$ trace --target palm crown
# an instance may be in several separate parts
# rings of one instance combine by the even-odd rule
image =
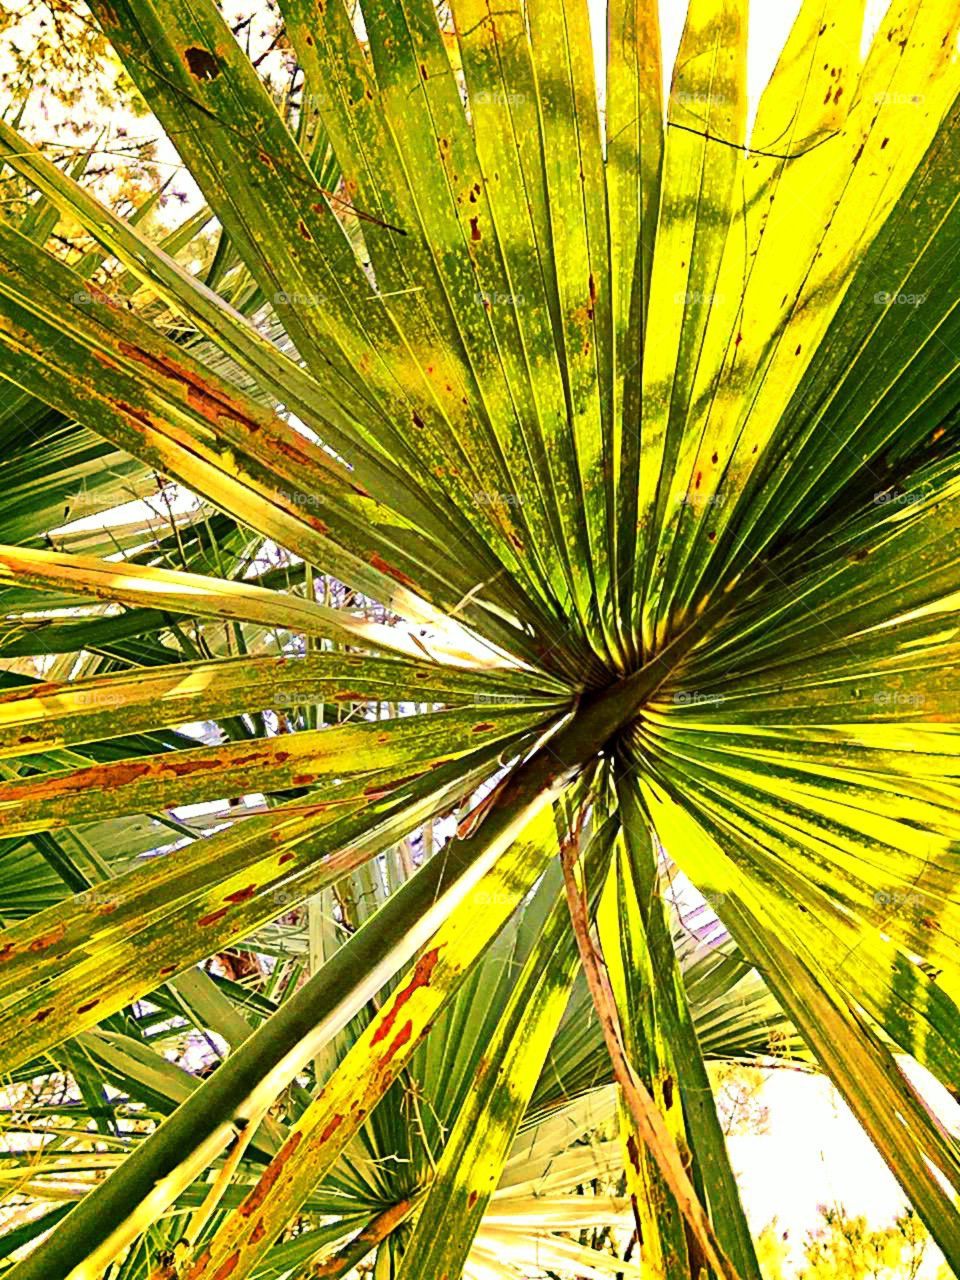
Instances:
[[[10,924],[0,939],[0,1018],[13,1082],[66,1072],[97,1124],[112,1170],[9,1273],[14,1280],[150,1275],[156,1241],[186,1241],[155,1266],[195,1280],[344,1273],[374,1247],[403,1280],[507,1273],[490,1204],[517,1137],[571,1096],[615,1078],[621,1162],[645,1265],[666,1276],[760,1274],[708,1088],[704,1054],[744,1055],[796,1030],[888,1161],[953,1268],[960,1273],[960,1152],[896,1065],[902,1051],[958,1086],[955,610],[960,489],[952,432],[960,391],[955,279],[960,16],[946,0],[896,0],[861,59],[862,3],[806,0],[746,135],[746,0],[692,0],[665,103],[655,0],[608,0],[601,110],[585,0],[457,1],[438,15],[431,0],[281,0],[303,79],[297,102],[277,105],[211,0],[93,0],[90,8],[201,188],[208,207],[156,243],[0,121],[0,159],[39,195],[22,222],[0,221],[0,332],[7,487],[0,565],[3,592],[0,815]],[[82,487],[86,514],[148,489],[158,473],[200,500],[166,532],[49,536]],[[195,966],[242,941],[269,956],[272,921],[311,901],[310,978],[282,957],[252,993]],[[727,930],[706,1004],[662,880],[667,859],[710,898]],[[200,1086],[157,1050],[177,1016],[221,1036],[231,1051]],[[98,247],[70,266],[44,247],[59,215],[77,221]],[[705,1008],[754,968],[750,998],[716,1044]],[[118,1082],[150,1112],[122,1123],[104,1103],[103,1081]],[[178,260],[211,220],[217,252],[200,274]],[[406,1178],[362,1177],[362,1154],[409,1158]],[[250,795],[205,832],[182,808]],[[459,826],[433,848],[406,838],[456,811]],[[219,726],[222,741],[183,732],[198,720]]]

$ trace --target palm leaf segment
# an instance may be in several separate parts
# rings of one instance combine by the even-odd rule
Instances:
[[[0,123],[0,156],[40,196],[25,222],[0,222],[0,320],[12,504],[0,558],[9,689],[0,702],[0,825],[31,886],[0,944],[0,1011],[11,1068],[35,1077],[38,1054],[61,1051],[76,1076],[83,1038],[191,981],[198,961],[268,927],[283,907],[354,881],[371,858],[484,788],[485,800],[225,1061],[10,1273],[17,1280],[90,1277],[138,1251],[171,1205],[181,1211],[211,1163],[222,1168],[215,1205],[187,1238],[207,1241],[180,1269],[193,1280],[260,1275],[280,1234],[384,1113],[374,1110],[431,1051],[418,1046],[539,882],[544,906],[513,994],[494,1004],[490,1062],[477,1063],[475,1128],[453,1127],[438,1165],[378,1215],[375,1245],[399,1250],[404,1278],[491,1264],[480,1224],[557,1037],[577,963],[555,865],[558,847],[580,847],[578,890],[596,918],[629,1069],[660,1115],[649,1148],[624,1102],[619,1117],[633,1215],[653,1264],[672,1278],[709,1256],[725,1274],[759,1274],[714,1113],[660,880],[663,849],[705,894],[882,1152],[956,1271],[960,1269],[960,1153],[896,1066],[902,1050],[959,1087],[955,617],[960,479],[952,438],[960,391],[956,333],[958,16],[946,0],[894,2],[861,60],[862,4],[806,0],[746,134],[745,2],[692,0],[667,102],[662,101],[657,12],[650,0],[609,2],[602,112],[585,3],[535,0],[514,8],[456,0],[443,24],[427,0],[281,5],[304,78],[298,112],[281,114],[211,0],[112,2],[92,9],[210,204],[162,245],[96,203],[79,183]],[[43,544],[53,510],[80,487],[95,510],[149,490],[151,472],[172,478],[201,501],[170,537],[77,538],[62,551]],[[272,798],[253,815],[145,861],[142,815],[253,791]],[[71,268],[43,248],[58,213],[77,220],[98,247]],[[204,280],[184,269],[177,255],[214,218],[219,247]],[[256,1153],[270,1163],[244,1200],[221,1186]],[[200,717],[222,726],[224,745],[199,745],[176,730]],[[309,1077],[324,1086],[272,1119],[278,1094]],[[344,586],[340,604],[315,600],[313,565]],[[83,836],[109,820],[116,857],[97,858]],[[66,679],[37,685],[23,660],[47,655]],[[257,568],[262,546],[285,547],[293,570]],[[289,713],[298,732],[268,736],[264,710]],[[386,626],[349,607],[360,597],[380,604]],[[109,292],[94,282],[103,260],[120,269]],[[507,1101],[488,1092],[492,1069],[511,1083]],[[297,707],[355,708],[317,722]],[[421,712],[373,719],[376,704]],[[37,472],[38,437],[53,470]]]

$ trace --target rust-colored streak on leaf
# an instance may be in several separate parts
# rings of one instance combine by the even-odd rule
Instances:
[[[400,1011],[418,989],[429,984],[439,957],[439,948],[432,948],[417,960],[410,982],[396,994],[392,1005],[372,1039],[373,1044],[379,1043],[390,1033]]]
[[[627,1140],[626,1146],[629,1159],[634,1170],[639,1174],[640,1169],[639,1151],[635,1137],[632,1133]]]
[[[211,1280],[228,1280],[228,1278],[235,1270],[239,1262],[239,1254],[235,1253],[230,1258],[226,1259],[211,1277]]]
[[[284,1143],[265,1171],[257,1185],[244,1201],[239,1210],[241,1217],[249,1217],[261,1207],[282,1172],[287,1161],[294,1153],[302,1140],[302,1132],[296,1130]]]
[[[33,952],[39,952],[47,949],[63,938],[66,932],[66,925],[61,923],[49,932],[34,939],[29,945],[29,950]]]
[[[81,1015],[91,1011],[99,1002],[99,998],[96,998],[85,1003],[77,1008],[76,1012]]]
[[[409,1019],[398,1033],[384,1054],[380,1062],[380,1066],[383,1067],[390,1063],[393,1058],[403,1046],[410,1042],[413,1032],[413,1024]]]
[[[201,927],[205,927],[217,923],[227,915],[229,911],[229,907],[223,907],[205,916],[198,919],[197,924]]]
[[[343,1123],[344,1116],[338,1113],[333,1116],[323,1129],[320,1135],[320,1139],[321,1143],[328,1141],[329,1139]]]
[[[370,557],[369,562],[372,567],[385,574],[404,585],[410,587],[415,585],[412,579],[401,571],[389,565],[379,554],[375,552]]]
[[[248,1244],[253,1245],[259,1242],[265,1236],[266,1232],[263,1220],[260,1217],[248,1237]]]
[[[248,900],[257,892],[257,884],[250,884],[239,890],[232,892],[224,897],[224,901],[233,904],[238,904]]]
[[[252,430],[259,430],[262,424],[244,412],[242,408],[230,398],[204,382],[194,372],[167,356],[158,356],[122,339],[118,345],[120,353],[132,360],[143,365],[165,378],[174,380],[186,389],[188,404],[214,425],[224,416],[247,426]]]
[[[153,428],[153,421],[149,414],[126,401],[120,400],[111,400],[114,405],[123,415],[132,419],[141,425],[149,428]]]
[[[495,723],[486,721],[488,722],[481,722],[473,726],[471,732],[476,733],[486,732],[495,729]]]
[[[175,759],[164,763],[164,771],[171,773],[178,778],[188,776],[198,772],[218,769],[220,765],[219,760],[207,760],[199,759],[179,761]]]

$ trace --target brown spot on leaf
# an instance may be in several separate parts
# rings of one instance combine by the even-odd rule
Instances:
[[[471,239],[473,242],[477,242],[481,240],[481,233],[479,227],[479,216],[470,217],[470,225]]]
[[[209,50],[196,46],[186,49],[184,56],[191,75],[199,81],[211,81],[217,78],[221,72],[221,68],[216,58]]]
[[[85,1003],[77,1008],[76,1012],[82,1015],[92,1010],[99,1002],[99,997]]]

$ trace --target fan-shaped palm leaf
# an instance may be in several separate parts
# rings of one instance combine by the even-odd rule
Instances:
[[[957,267],[958,15],[948,0],[893,0],[861,64],[862,3],[806,0],[747,135],[745,0],[692,0],[664,112],[655,4],[609,0],[602,112],[586,0],[455,1],[445,16],[428,0],[281,2],[304,81],[300,112],[280,111],[212,0],[93,0],[93,10],[209,204],[166,246],[95,202],[80,182],[0,123],[0,159],[40,194],[26,222],[0,222],[0,337],[14,494],[0,566],[7,690],[0,701],[2,854],[28,884],[0,941],[0,1028],[20,1086],[52,1052],[91,1107],[102,1079],[127,1068],[149,1110],[134,1149],[10,1270],[13,1280],[92,1280],[113,1263],[133,1273],[210,1166],[221,1170],[167,1270],[201,1280],[350,1268],[372,1241],[408,1277],[493,1273],[507,1227],[490,1209],[520,1124],[606,1076],[575,1041],[585,1022],[575,940],[616,1068],[621,1146],[644,1261],[668,1275],[759,1273],[706,1083],[710,1036],[665,899],[664,854],[709,897],[740,952],[721,961],[722,986],[754,968],[881,1151],[955,1270],[960,1271],[960,1153],[896,1065],[898,1049],[958,1088],[956,612],[960,475],[953,435],[960,396]],[[337,908],[346,936],[302,987],[283,960],[257,987],[250,1035],[195,964],[250,937],[267,949],[281,911],[395,865],[398,841],[457,812],[438,849],[419,847],[373,913]],[[199,500],[158,531],[135,515],[116,535],[45,546],[52,511],[91,471],[98,507],[159,473]],[[413,1140],[389,1102],[420,1081],[446,1121],[417,1131],[431,1174],[335,1216],[329,1188],[363,1143],[405,1159]],[[232,1050],[200,1087],[116,1039],[186,1015]],[[117,272],[64,265],[43,244],[52,208],[78,221]],[[484,958],[527,902],[512,982],[483,990]],[[185,269],[177,254],[213,219],[219,247],[205,280]],[[441,1081],[453,1029],[491,1055]],[[49,487],[29,457],[33,432],[53,454]],[[218,829],[205,836],[184,807],[213,805]],[[588,1263],[555,1234],[556,1265]],[[302,1210],[319,1236],[288,1230]]]

